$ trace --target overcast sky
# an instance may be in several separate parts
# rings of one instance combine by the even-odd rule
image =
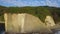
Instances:
[[[60,0],[0,0],[0,5],[7,6],[20,6],[18,7],[25,6],[51,6],[60,7]]]

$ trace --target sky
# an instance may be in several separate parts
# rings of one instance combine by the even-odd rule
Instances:
[[[56,7],[60,7],[60,0],[0,0],[0,5],[5,6],[20,6],[18,7],[27,6],[51,6]]]

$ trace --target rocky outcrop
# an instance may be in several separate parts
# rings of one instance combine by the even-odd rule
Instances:
[[[29,14],[23,13],[22,14],[18,13],[19,14],[13,13],[14,14],[9,13],[5,13],[4,15],[5,21],[5,26],[6,32],[13,32],[18,33],[18,32],[22,33],[26,33],[37,32],[41,32],[39,33],[44,32],[50,33],[52,31],[48,28],[47,27],[39,18]]]
[[[45,22],[48,28],[49,26],[49,28],[55,25],[55,23],[53,19],[54,18],[50,16],[46,16]]]

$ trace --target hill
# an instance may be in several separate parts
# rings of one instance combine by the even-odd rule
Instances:
[[[45,17],[48,15],[52,16],[54,18],[55,22],[59,22],[60,20],[60,8],[54,7],[43,6],[33,7],[28,6],[24,7],[10,7],[0,6],[0,20],[3,21],[4,21],[3,14],[3,13],[7,12],[8,13],[28,13],[38,17],[44,22]]]

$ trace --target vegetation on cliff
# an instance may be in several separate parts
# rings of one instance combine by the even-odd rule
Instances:
[[[0,6],[0,20],[3,21],[4,21],[3,15],[5,12],[8,13],[28,13],[38,17],[44,22],[45,17],[48,15],[52,16],[54,18],[55,22],[59,22],[60,20],[60,8],[54,7],[43,6],[33,7],[25,6],[27,7],[10,7]]]

